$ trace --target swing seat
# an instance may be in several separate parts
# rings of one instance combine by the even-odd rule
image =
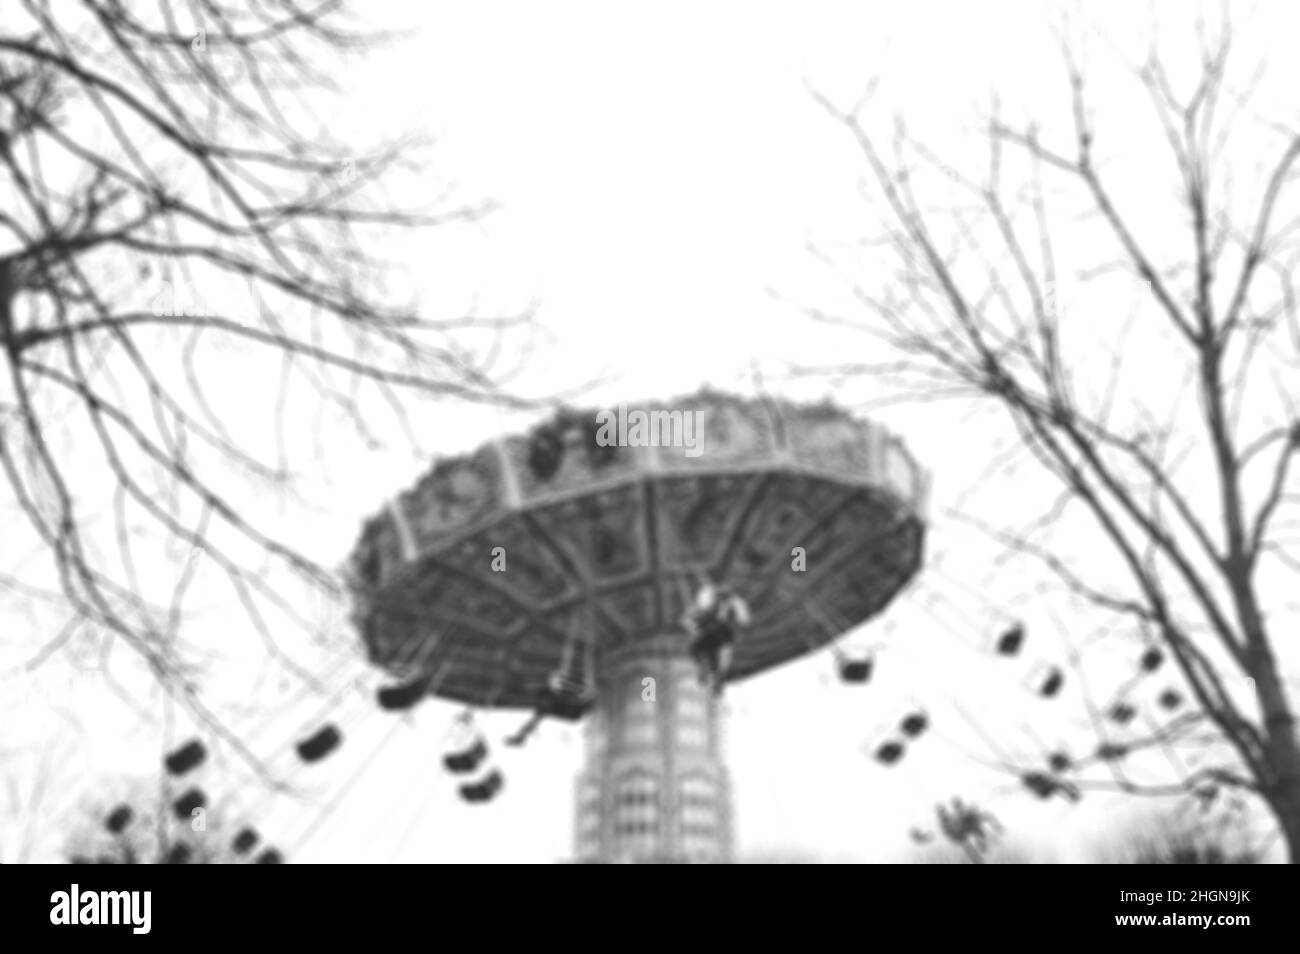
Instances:
[[[1045,698],[1053,698],[1058,694],[1063,685],[1064,680],[1064,676],[1059,668],[1053,667],[1039,687],[1039,695]]]
[[[566,659],[566,666],[552,673],[548,679],[543,701],[538,710],[544,715],[568,721],[576,721],[585,716],[595,702],[596,694],[592,684],[571,668],[573,659]]]
[[[1050,799],[1054,794],[1059,794],[1069,802],[1076,803],[1081,800],[1081,793],[1077,786],[1041,773],[1029,773],[1022,777],[1022,782],[1036,795],[1043,800]]]
[[[572,722],[580,720],[588,713],[595,701],[593,696],[557,696],[548,700],[545,711],[547,715],[559,719]]]
[[[898,762],[904,754],[904,747],[901,743],[894,741],[890,741],[883,744],[876,749],[874,756],[877,761],[885,765],[892,765]]]
[[[1069,755],[1063,752],[1054,752],[1049,755],[1048,763],[1049,767],[1052,771],[1057,773],[1066,771],[1073,765],[1072,760]]]
[[[245,854],[251,850],[259,841],[259,836],[252,828],[245,828],[238,832],[232,841],[231,846],[235,853],[240,854]]]
[[[404,711],[412,708],[425,697],[432,681],[428,675],[422,675],[409,681],[391,686],[381,687],[376,694],[377,702],[380,708],[386,711]]]
[[[900,724],[900,728],[903,734],[910,739],[914,739],[920,736],[928,726],[928,717],[923,713],[911,713],[903,719]]]
[[[323,727],[310,737],[297,745],[297,753],[304,762],[311,763],[317,762],[332,752],[341,742],[341,734],[335,725],[330,724]]]
[[[492,800],[503,786],[504,780],[499,770],[495,769],[483,779],[477,782],[461,784],[459,792],[464,801],[471,803],[482,803]]]
[[[447,753],[444,757],[443,763],[447,771],[457,774],[463,774],[475,771],[487,756],[487,745],[480,735],[469,747],[459,751]]]
[[[1096,749],[1096,757],[1102,761],[1113,761],[1126,757],[1129,751],[1128,746],[1118,743],[1103,743]]]
[[[206,748],[201,741],[195,739],[175,750],[164,758],[164,767],[169,774],[179,776],[188,772],[203,762],[207,754]]]
[[[569,676],[558,674],[551,678],[548,684],[542,710],[546,715],[568,721],[575,721],[582,718],[590,709],[595,701],[595,692],[586,682]]]
[[[564,648],[563,657],[559,665],[548,675],[542,698],[537,708],[538,714],[568,721],[576,721],[585,716],[595,702],[596,696],[594,674],[594,643],[590,637],[583,641],[576,631]],[[582,651],[578,652],[580,642]]]
[[[129,805],[124,804],[116,807],[106,818],[105,827],[110,833],[119,834],[126,828],[134,816],[134,812]]]
[[[173,802],[173,810],[176,817],[180,819],[187,819],[191,818],[195,810],[203,808],[207,802],[205,794],[199,788],[190,788]]]
[[[164,863],[169,864],[184,864],[188,863],[193,854],[193,850],[190,845],[183,843],[178,843],[170,849],[164,859]]]
[[[1126,725],[1133,720],[1137,713],[1135,707],[1128,703],[1121,702],[1116,704],[1110,709],[1109,714],[1112,721],[1119,725]]]
[[[1000,634],[995,645],[997,653],[1004,656],[1013,656],[1018,653],[1024,641],[1025,631],[1022,624],[1016,624]]]
[[[1055,778],[1040,772],[1030,772],[1021,776],[1021,783],[1040,799],[1049,799],[1056,791],[1059,784]]]
[[[540,481],[549,481],[559,469],[564,456],[564,444],[561,435],[552,428],[543,428],[535,433],[529,444],[527,460],[528,466],[533,475]]]
[[[868,657],[863,659],[841,659],[838,664],[840,678],[842,682],[850,684],[859,684],[868,682],[872,674],[873,668],[873,659]]]

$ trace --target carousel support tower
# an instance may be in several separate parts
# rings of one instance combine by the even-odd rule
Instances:
[[[733,852],[732,806],[717,701],[699,681],[681,620],[703,579],[728,584],[748,603],[751,618],[736,644],[729,680],[743,680],[816,650],[882,611],[921,566],[928,476],[894,435],[833,405],[750,399],[707,390],[679,399],[606,409],[564,410],[524,435],[504,436],[463,457],[444,460],[366,523],[350,564],[356,621],[372,663],[402,678],[428,676],[431,694],[475,706],[534,710],[548,705],[547,685],[556,673],[580,674],[595,693],[586,721],[587,759],[577,781],[574,848],[579,861],[728,862]]]

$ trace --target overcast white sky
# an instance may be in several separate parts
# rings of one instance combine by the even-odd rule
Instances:
[[[880,230],[856,195],[859,170],[849,140],[811,101],[808,82],[845,104],[879,76],[876,107],[885,123],[899,110],[915,132],[958,160],[971,152],[967,136],[998,89],[1007,115],[1065,118],[1068,90],[1051,36],[1051,4],[1023,2],[607,4],[591,3],[366,4],[375,22],[415,21],[420,34],[339,79],[351,108],[336,120],[359,137],[414,121],[442,136],[440,172],[503,206],[480,230],[406,249],[429,309],[462,309],[476,292],[482,307],[508,309],[535,297],[555,342],[522,383],[540,393],[607,374],[614,378],[589,396],[594,404],[682,394],[704,383],[745,390],[755,360],[772,377],[786,360],[825,361],[843,357],[846,338],[812,327],[768,290],[826,301],[838,293],[805,251],[810,239],[832,248]],[[991,605],[1034,584],[998,571],[989,542],[943,515],[976,484],[1006,435],[996,419],[961,405],[892,406],[879,412],[935,474],[934,568],[912,594],[849,642],[885,645],[877,681],[858,689],[834,684],[824,655],[738,688],[726,704],[741,853],[777,851],[835,859],[888,860],[907,852],[907,828],[930,823],[934,802],[959,794],[992,808],[1013,832],[1069,860],[1101,825],[1099,807],[1034,806],[1007,774],[987,767],[999,757],[953,706],[957,702],[1009,754],[1084,739],[1075,685],[1056,704],[1035,700],[1023,683],[1033,662],[1063,659],[1062,641],[1043,606],[1017,607],[1032,623],[1026,659],[994,661],[976,645],[1005,622]],[[343,705],[316,696],[261,724],[258,752],[286,752],[295,732],[326,712],[342,715],[349,739],[340,758],[303,780],[313,798],[297,803],[239,796],[300,861],[552,861],[570,852],[571,781],[581,752],[576,732],[548,725],[527,749],[507,753],[507,792],[489,808],[465,808],[437,764],[451,709],[432,703],[390,737],[391,719],[370,707],[359,659],[330,677]],[[145,719],[69,666],[46,673],[47,708],[24,696],[22,726],[6,718],[5,740],[13,751],[54,753],[63,802],[76,795],[77,781],[111,774],[124,765],[145,772],[165,730],[157,697],[140,694]],[[333,564],[345,555],[363,518],[428,464],[396,452],[357,453],[339,459],[328,486],[312,487],[320,512],[296,518],[295,536]],[[432,453],[453,454],[521,421],[495,412],[448,410],[416,425]],[[1253,24],[1250,43],[1272,36],[1278,54],[1261,103],[1298,89],[1283,39],[1297,36],[1295,7],[1278,3],[1240,7]],[[872,763],[863,745],[915,704],[931,711],[935,731],[892,770]],[[1089,15],[1129,50],[1152,16],[1138,4],[1088,4]],[[977,498],[1002,521],[1024,500],[1048,499],[1016,473],[999,473]],[[1095,35],[1089,43],[1103,98],[1117,95],[1103,77],[1118,66]],[[240,614],[215,608],[203,624],[213,633],[240,625]],[[1188,3],[1155,5],[1174,30],[1186,28]],[[1120,108],[1118,140],[1146,121]],[[1056,605],[1081,640],[1092,623]],[[1157,181],[1161,171],[1138,150],[1127,157]],[[1140,202],[1149,185],[1140,171],[1124,191]],[[321,805],[346,784],[347,796],[319,823]],[[11,822],[0,851],[10,861],[18,831]],[[218,690],[230,696],[247,682],[246,672]],[[34,857],[58,848],[47,837],[31,849]],[[829,389],[819,382],[798,392],[818,397]],[[840,396],[870,398],[870,388]]]

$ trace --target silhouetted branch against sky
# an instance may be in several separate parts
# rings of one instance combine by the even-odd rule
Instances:
[[[247,828],[247,821],[206,805],[178,813],[173,806],[179,790],[163,781],[144,778],[111,779],[94,797],[85,797],[71,805],[60,820],[63,861],[76,863],[151,864],[170,863],[209,864],[247,863],[252,857],[237,851],[234,842],[239,833]]]
[[[1050,570],[1067,596],[1127,622],[1116,629],[1163,647],[1201,715],[1226,745],[1227,760],[1175,771],[1172,781],[1142,784],[1111,766],[1111,778],[1087,781],[1134,792],[1200,791],[1208,782],[1256,790],[1281,825],[1293,859],[1300,856],[1300,751],[1280,615],[1296,566],[1283,533],[1296,514],[1300,442],[1300,324],[1292,281],[1300,258],[1300,116],[1268,114],[1251,100],[1261,66],[1238,52],[1230,22],[1196,21],[1186,36],[1156,29],[1138,59],[1106,45],[1104,34],[1067,20],[1061,30],[1060,115],[1008,120],[996,101],[981,121],[983,154],[944,158],[910,135],[905,121],[876,115],[870,95],[847,107],[813,89],[814,98],[856,147],[869,192],[889,219],[879,262],[866,279],[848,269],[850,309],[805,309],[820,321],[860,328],[887,354],[870,369],[919,399],[955,393],[999,406],[1024,447],[1060,491],[1046,517],[1012,513],[992,531],[1008,548]],[[1166,726],[1155,726],[1145,742],[1170,742]],[[1118,95],[1144,104],[1141,112],[1116,107]]]
[[[333,588],[333,576],[281,528],[275,507],[293,506],[296,482],[351,446],[373,445],[406,428],[413,402],[445,400],[527,405],[508,393],[511,334],[530,321],[529,307],[514,313],[425,314],[391,250],[427,230],[476,226],[493,207],[439,178],[427,141],[403,133],[369,145],[333,123],[340,77],[383,37],[358,27],[340,2],[125,4],[104,0],[69,5],[26,0],[7,7],[0,42],[0,276],[0,472],[13,509],[3,533],[17,541],[24,525],[35,546],[11,585],[62,592],[78,622],[143,654],[157,676],[201,710],[180,634],[190,588],[198,575],[224,576],[227,595],[286,668],[275,634],[288,620],[313,627],[275,572],[288,571],[314,587]],[[61,648],[49,633],[32,632],[31,659]]]

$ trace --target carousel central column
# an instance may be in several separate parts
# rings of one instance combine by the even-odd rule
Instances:
[[[732,858],[732,817],[729,779],[723,764],[717,699],[700,683],[683,635],[661,636],[609,654],[600,663],[598,673],[599,699],[587,719],[587,762],[577,781],[576,856],[578,861],[728,863]]]

